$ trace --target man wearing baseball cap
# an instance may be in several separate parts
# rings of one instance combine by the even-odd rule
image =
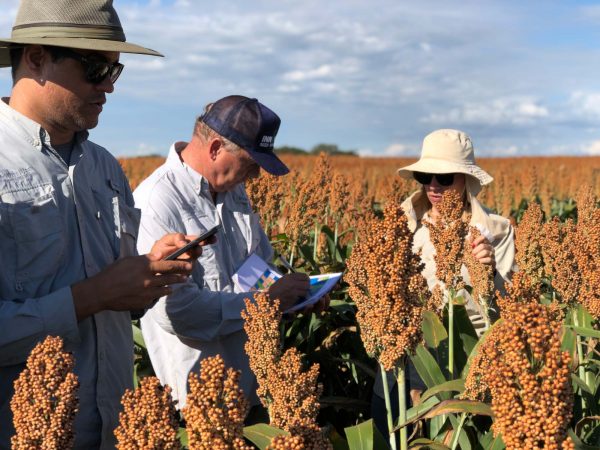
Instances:
[[[10,38],[0,39],[0,67],[11,67],[13,79],[11,97],[0,100],[0,291],[0,448],[8,448],[14,431],[10,406],[14,382],[24,368],[26,360],[33,347],[47,336],[60,336],[75,358],[74,370],[79,382],[79,411],[75,417],[75,449],[114,448],[121,394],[133,385],[133,345],[130,310],[144,310],[157,298],[170,292],[170,285],[181,282],[192,271],[191,261],[160,261],[163,257],[187,242],[182,234],[161,235],[149,248],[150,254],[137,257],[136,245],[139,217],[128,183],[118,163],[108,151],[88,140],[88,130],[96,126],[106,100],[124,66],[119,61],[120,53],[135,53],[160,56],[158,52],[127,42],[111,0],[22,0]],[[195,260],[197,251],[186,256]]]
[[[206,247],[189,280],[161,299],[142,319],[142,329],[153,366],[161,381],[170,385],[179,408],[185,405],[188,374],[199,369],[200,359],[220,353],[226,365],[242,371],[240,384],[247,397],[255,400],[256,381],[249,367],[243,344],[246,340],[241,313],[245,307],[244,299],[253,297],[250,292],[238,292],[231,277],[253,252],[268,262],[273,258],[273,250],[245,193],[244,181],[258,175],[261,168],[273,175],[285,175],[289,170],[273,151],[274,141],[281,121],[275,113],[257,100],[234,94],[208,105],[203,115],[198,118],[190,142],[177,142],[172,145],[166,162],[138,187],[134,193],[136,204],[142,211],[138,249],[145,252],[156,236],[176,230],[195,235],[218,225],[217,242]],[[309,280],[305,274],[287,274],[268,289],[270,299],[279,298],[283,312],[308,292]],[[318,308],[324,307],[327,299],[323,299]]]

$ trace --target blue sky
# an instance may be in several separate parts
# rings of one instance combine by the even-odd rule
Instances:
[[[478,156],[557,155],[600,155],[600,1],[424,0],[420,2],[400,0],[252,0],[205,1],[195,0],[114,1],[129,40],[163,52],[166,58],[122,54],[121,60],[126,67],[101,116],[100,125],[92,131],[92,138],[118,156],[165,154],[173,141],[188,139],[196,116],[206,103],[232,93],[256,97],[283,117],[276,145],[289,145],[309,149],[318,143],[330,143],[368,155],[389,156],[417,156],[423,136],[437,128],[461,128],[472,136]],[[18,0],[0,0],[0,37],[8,37],[16,12]],[[7,96],[11,88],[9,68],[0,70],[0,93]]]

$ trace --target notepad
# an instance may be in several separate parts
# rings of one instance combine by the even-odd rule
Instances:
[[[265,290],[283,276],[272,268],[261,258],[255,254],[251,254],[232,277],[237,288],[240,292]],[[298,311],[314,304],[331,290],[339,281],[342,275],[341,271],[340,273],[336,273],[322,274],[310,276],[310,282],[309,295],[301,299],[291,308],[283,313],[288,313]]]

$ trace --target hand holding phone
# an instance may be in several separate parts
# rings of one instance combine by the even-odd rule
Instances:
[[[191,241],[183,247],[177,250],[163,259],[166,260],[174,260],[183,254],[187,252],[197,246],[203,241],[207,239],[216,234],[219,228],[219,225],[216,225],[205,232],[195,239]]]

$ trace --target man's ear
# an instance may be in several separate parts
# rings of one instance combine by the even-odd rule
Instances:
[[[31,77],[39,81],[43,81],[45,78],[44,73],[46,62],[50,60],[50,54],[40,45],[29,45],[24,48],[21,64],[25,66]]]
[[[223,145],[222,141],[218,138],[214,138],[210,140],[209,148],[209,152],[211,160],[215,161],[218,155],[223,149]]]

